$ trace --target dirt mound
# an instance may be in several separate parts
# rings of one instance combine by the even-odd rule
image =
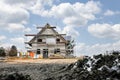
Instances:
[[[55,74],[51,77],[44,80],[120,80],[120,52],[112,52],[114,53],[110,53],[105,55],[99,54],[101,55],[96,55],[92,57],[87,57],[89,56],[84,57],[84,59],[83,60],[79,60],[76,62],[67,66],[64,68],[54,73]]]
[[[20,63],[16,64],[16,63],[14,64],[2,62],[1,64],[0,62],[0,73],[1,77],[0,75],[0,80],[25,80],[23,79],[18,79],[21,77],[17,78],[18,76],[19,74],[23,76],[23,77],[27,75],[29,75],[31,79],[32,80],[43,80],[53,75],[54,72],[59,71],[59,70],[65,68],[63,67],[69,65],[65,63],[61,64],[53,63],[49,64],[51,63],[47,64],[43,63],[45,64],[39,63]],[[11,79],[9,76],[9,75],[14,77],[16,79]],[[17,73],[18,75],[17,75],[13,73]]]
[[[36,80],[120,80],[120,52],[113,52],[105,55],[99,54],[101,55],[94,55],[93,57],[85,56],[84,58],[73,63],[66,64],[66,61],[65,63],[61,63],[62,60],[58,60],[56,63],[56,59],[54,63],[53,60],[51,60],[49,61],[53,63],[50,63],[42,64],[43,59],[41,62],[37,61],[40,63],[23,63],[19,64],[1,63],[0,66],[0,80],[31,80],[29,79]],[[61,62],[57,64],[58,61]],[[47,61],[49,60],[44,60]],[[70,61],[69,59],[68,61]],[[3,74],[5,75],[2,75]]]
[[[9,74],[4,74],[0,75],[0,80],[31,80],[30,76],[29,75],[25,75],[17,73],[7,73]]]

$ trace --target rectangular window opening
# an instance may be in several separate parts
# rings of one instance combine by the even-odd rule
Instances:
[[[42,42],[42,39],[37,39],[37,42]]]
[[[59,48],[54,50],[54,54],[60,53],[60,49]]]
[[[37,49],[37,54],[41,54],[41,53],[40,49]]]
[[[58,38],[57,37],[56,42],[60,42],[60,39]]]

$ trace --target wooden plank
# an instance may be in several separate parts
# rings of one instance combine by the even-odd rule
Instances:
[[[54,35],[58,36],[63,35],[67,35],[65,34],[40,34],[40,36],[56,36]]]
[[[56,53],[63,53],[67,51],[65,50],[59,50],[61,51]],[[54,53],[54,50],[49,50],[48,48],[48,51]],[[36,51],[38,50],[29,49],[28,50],[32,51]],[[45,50],[41,50],[39,51],[43,51]]]
[[[37,27],[35,28],[40,29],[41,29],[46,27]],[[52,28],[57,28],[55,27],[49,27]]]
[[[62,35],[67,35],[65,34],[59,34]]]
[[[25,34],[25,36],[36,36],[38,34]]]
[[[53,27],[49,27],[52,28],[57,28],[55,26]]]
[[[37,29],[41,29],[45,27],[36,27]]]
[[[65,35],[67,34],[54,34],[56,35],[52,34],[25,34],[25,36],[56,36]]]
[[[23,42],[26,44],[31,44],[35,43],[40,44],[46,44],[46,42]]]

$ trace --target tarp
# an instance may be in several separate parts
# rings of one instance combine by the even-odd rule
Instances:
[[[33,52],[29,52],[29,56],[33,58],[34,58],[34,54],[36,53]]]

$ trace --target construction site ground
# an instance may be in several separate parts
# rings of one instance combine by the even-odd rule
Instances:
[[[4,62],[11,64],[25,63],[34,63],[47,64],[56,64],[54,63],[59,64],[64,64],[62,63],[69,64],[75,62],[80,58],[67,59],[32,59],[18,58],[12,58],[4,60]]]
[[[34,80],[43,80],[53,75],[54,71],[55,73],[56,71],[61,69],[68,65],[77,61],[78,59],[79,58],[69,59],[32,59],[16,58],[8,58],[10,59],[6,59],[0,60],[0,75],[7,74],[11,74],[15,72],[24,74],[25,75],[30,75],[30,77]]]

